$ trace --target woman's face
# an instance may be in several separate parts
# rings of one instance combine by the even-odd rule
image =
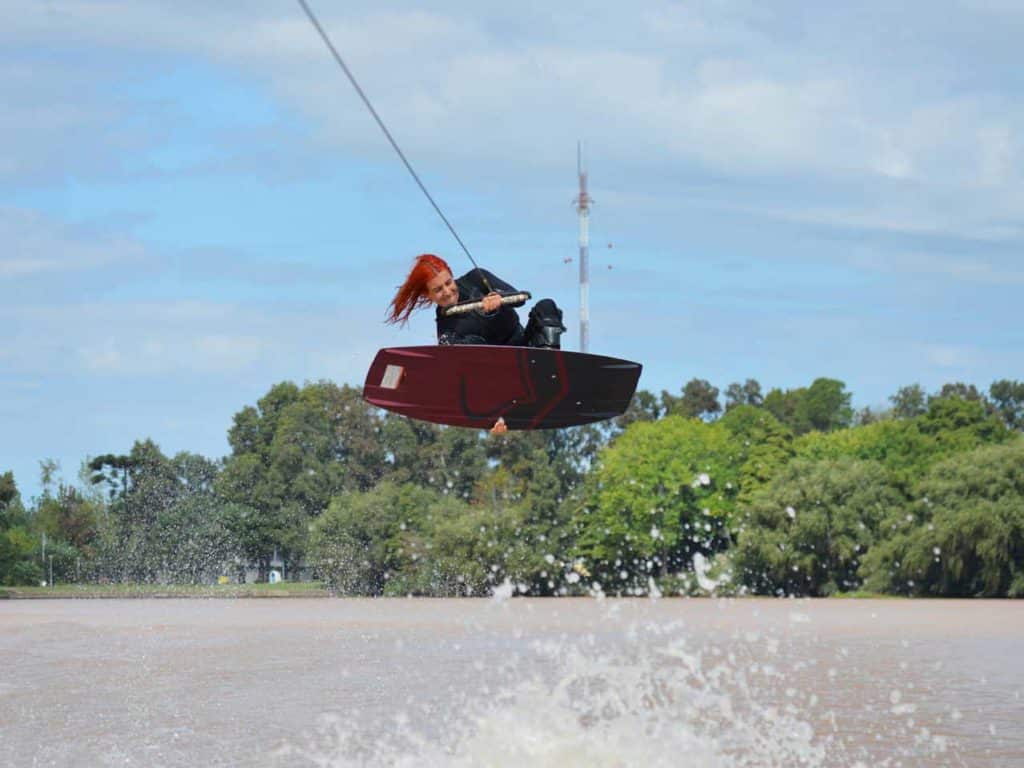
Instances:
[[[445,270],[435,275],[427,284],[427,294],[429,299],[435,304],[441,307],[448,307],[457,303],[459,299],[458,287],[449,271]]]

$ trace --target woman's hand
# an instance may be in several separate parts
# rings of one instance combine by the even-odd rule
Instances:
[[[483,311],[490,313],[496,311],[501,305],[501,301],[502,297],[496,292],[491,292],[481,300]]]
[[[494,435],[505,434],[508,428],[503,418],[499,416],[499,418],[493,427],[491,428],[490,433]]]

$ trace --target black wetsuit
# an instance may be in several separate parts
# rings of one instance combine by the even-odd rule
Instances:
[[[520,345],[524,343],[524,332],[517,313],[511,305],[503,305],[494,312],[488,314],[478,310],[450,317],[443,316],[441,307],[437,308],[436,319],[439,344],[475,344]],[[488,271],[474,269],[456,279],[460,302],[481,299],[493,290],[502,293],[515,293],[516,289]],[[482,272],[490,286],[489,291],[480,277]]]
[[[562,313],[551,299],[541,299],[531,309],[529,321],[525,332],[514,307],[522,304],[500,306],[495,312],[487,313],[477,310],[450,317],[444,316],[439,306],[436,312],[438,343],[442,345],[463,344],[485,344],[518,346],[557,347],[559,333],[565,330],[561,323]],[[516,293],[517,289],[486,270],[474,269],[456,279],[460,302],[481,299],[492,291],[503,293]],[[557,329],[552,343],[550,329]],[[489,285],[489,290],[481,278],[481,271]],[[550,330],[546,338],[544,332],[545,328]]]

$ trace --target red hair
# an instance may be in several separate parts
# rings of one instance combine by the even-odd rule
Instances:
[[[432,254],[421,254],[415,258],[414,264],[405,281],[398,289],[390,305],[387,319],[387,323],[397,323],[406,324],[410,316],[415,309],[432,304],[427,294],[427,283],[437,275],[444,271],[451,273],[449,265],[441,258]]]

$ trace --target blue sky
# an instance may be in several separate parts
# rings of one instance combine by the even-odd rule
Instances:
[[[570,320],[566,348],[578,344],[576,246],[576,141],[584,139],[592,191],[591,351],[643,361],[642,388],[675,391],[695,376],[721,387],[752,376],[766,388],[804,386],[820,375],[845,380],[857,406],[882,406],[901,385],[1024,379],[1024,339],[1018,306],[1024,283],[1024,72],[1018,64],[1024,4],[1007,0],[853,4],[714,2],[577,3],[552,11],[548,3],[375,3],[310,2],[413,165],[479,262],[518,287],[556,298]],[[383,325],[384,308],[415,254],[439,252],[460,272],[470,264],[395,156],[295,2],[236,3],[52,0],[27,4],[0,0],[0,100],[5,106],[0,128],[0,471],[12,469],[26,499],[38,493],[38,462],[53,457],[71,481],[87,456],[128,450],[135,439],[152,438],[166,451],[224,455],[232,416],[280,381],[331,380],[358,386],[377,347],[433,342],[432,317],[425,312],[403,330]]]

